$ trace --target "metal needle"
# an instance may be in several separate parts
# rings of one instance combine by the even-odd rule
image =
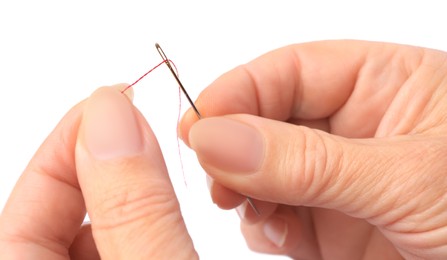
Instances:
[[[165,62],[171,72],[179,85],[182,91],[187,98],[188,101],[194,110],[200,120],[202,116],[200,113],[189,96],[183,85],[179,79],[177,74],[172,67],[172,66],[169,59],[168,59],[166,55],[158,43],[156,43],[155,46],[160,55]]]
[[[177,74],[174,70],[172,66],[170,61],[158,43],[156,43],[155,46],[160,55],[165,62],[174,77],[179,85],[182,91],[186,97],[191,106],[195,112],[198,118],[201,120],[202,116],[196,107],[186,91]],[[252,207],[253,210],[259,217],[260,213],[253,201],[250,197],[246,197],[247,199],[248,204]]]

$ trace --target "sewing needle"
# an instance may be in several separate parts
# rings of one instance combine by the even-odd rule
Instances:
[[[157,43],[156,42],[155,46],[160,55],[165,62],[172,74],[176,80],[182,91],[186,97],[191,106],[195,112],[198,118],[201,120],[202,116],[194,104],[177,75],[172,66],[170,61],[159,44]],[[252,207],[253,210],[259,217],[260,213],[253,201],[250,197],[246,197],[247,199],[248,204]]]

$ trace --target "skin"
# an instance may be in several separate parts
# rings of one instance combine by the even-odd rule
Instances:
[[[259,252],[287,255],[297,259],[445,259],[447,255],[447,149],[446,142],[447,76],[446,54],[439,51],[401,45],[354,41],[325,41],[288,46],[264,55],[223,75],[202,92],[195,104],[205,118],[198,121],[193,111],[188,111],[181,121],[180,136],[197,154],[199,161],[207,172],[213,201],[223,209],[237,208],[241,218],[241,229],[250,248]],[[37,152],[18,182],[0,217],[0,258],[37,259],[191,259],[198,258],[182,218],[156,139],[147,123],[128,98],[119,92],[126,85],[118,85],[112,88],[101,88],[75,107],[66,115]],[[245,196],[252,197],[261,214],[257,216],[247,204]],[[92,224],[80,226],[87,210]]]
[[[112,88],[104,87],[94,92],[91,97],[71,109],[45,141],[36,153],[17,183],[2,213],[0,220],[0,259],[193,259],[198,258],[182,218],[177,200],[169,179],[162,155],[156,139],[144,118],[130,102],[132,92],[126,92],[127,96],[119,92],[128,85],[120,84]],[[92,224],[81,225],[87,210]],[[98,128],[99,136],[93,139],[89,138]]]
[[[202,92],[195,105],[205,118],[198,122],[192,111],[186,114],[181,125],[182,135],[187,143],[195,150],[202,165],[211,178],[211,194],[215,203],[222,208],[234,208],[246,199],[243,194],[255,199],[262,216],[256,216],[245,201],[238,209],[242,216],[241,228],[250,248],[259,252],[288,255],[297,259],[437,259],[447,258],[447,148],[446,144],[447,78],[446,52],[393,44],[352,41],[325,41],[287,46],[264,55],[223,75]],[[248,138],[238,138],[239,132],[229,129],[236,123],[246,126],[261,136],[261,159],[255,165],[245,165],[250,154],[254,153],[244,141]],[[265,236],[265,225],[270,221],[283,230],[287,225],[287,231],[280,247]]]

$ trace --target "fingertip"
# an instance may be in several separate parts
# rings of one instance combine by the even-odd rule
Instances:
[[[133,101],[134,97],[134,91],[132,87],[129,87],[129,84],[125,83],[119,83],[111,86],[110,87],[115,89],[126,95],[129,99],[131,101]]]
[[[275,216],[272,216],[268,219],[267,219],[263,225],[263,232],[266,238],[277,247],[280,248],[284,246],[289,232],[289,226],[288,224],[283,218]]]
[[[189,108],[185,113],[181,119],[178,128],[178,135],[181,140],[189,147],[190,147],[189,137],[189,133],[191,128],[194,123],[198,121],[198,120],[197,116],[192,108]]]
[[[271,216],[276,210],[279,204],[270,202],[258,200],[251,198],[252,202],[256,206],[257,212],[253,209],[251,205],[248,201],[247,197],[243,197],[245,201],[237,207],[236,210],[238,214],[242,221],[250,225],[258,223],[263,221]]]
[[[219,208],[227,210],[232,209],[240,205],[245,199],[245,197],[240,194],[233,191],[225,187],[219,183],[214,181],[210,176],[207,176],[207,181],[213,203],[215,203]]]
[[[251,224],[244,222],[241,223],[241,230],[246,240],[248,246],[251,250],[262,253],[288,255],[296,249],[301,240],[302,235],[300,229],[300,225],[299,220],[291,210],[281,207],[274,213],[267,218],[260,222],[255,224]]]
[[[80,134],[78,135],[79,151],[85,151],[96,159],[115,159],[119,157],[133,156],[144,151],[145,146],[144,139],[141,133],[141,125],[137,119],[134,107],[117,89],[118,85],[111,87],[103,87],[96,90],[89,98],[85,106],[83,117],[80,129]]]
[[[246,240],[248,246],[251,250],[262,253],[282,255],[286,255],[294,259],[322,259],[316,237],[312,219],[309,219],[310,212],[308,208],[302,208],[284,205],[280,205],[274,213],[263,221],[252,225],[245,222],[241,222],[241,230]]]

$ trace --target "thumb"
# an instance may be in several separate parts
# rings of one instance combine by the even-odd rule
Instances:
[[[386,145],[374,139],[353,140],[332,135],[324,132],[286,123],[248,115],[232,115],[228,116],[202,119],[195,123],[190,130],[189,139],[191,146],[196,152],[203,167],[214,180],[231,189],[242,194],[256,199],[290,205],[300,205],[335,209],[356,217],[367,218],[380,215],[391,206],[398,206],[396,202],[405,203],[405,199],[399,196],[404,188],[411,189],[411,187],[403,185],[398,180],[408,179],[409,171],[398,161],[391,162],[392,158],[404,159],[402,154],[408,153],[408,146],[396,145]]]
[[[168,176],[166,167],[156,139],[150,128],[145,121],[126,96],[112,88],[100,88],[86,101],[76,146],[76,166],[79,182],[85,201],[92,225],[93,236],[97,247],[102,259],[192,259],[196,254],[181,215],[178,202]]]

